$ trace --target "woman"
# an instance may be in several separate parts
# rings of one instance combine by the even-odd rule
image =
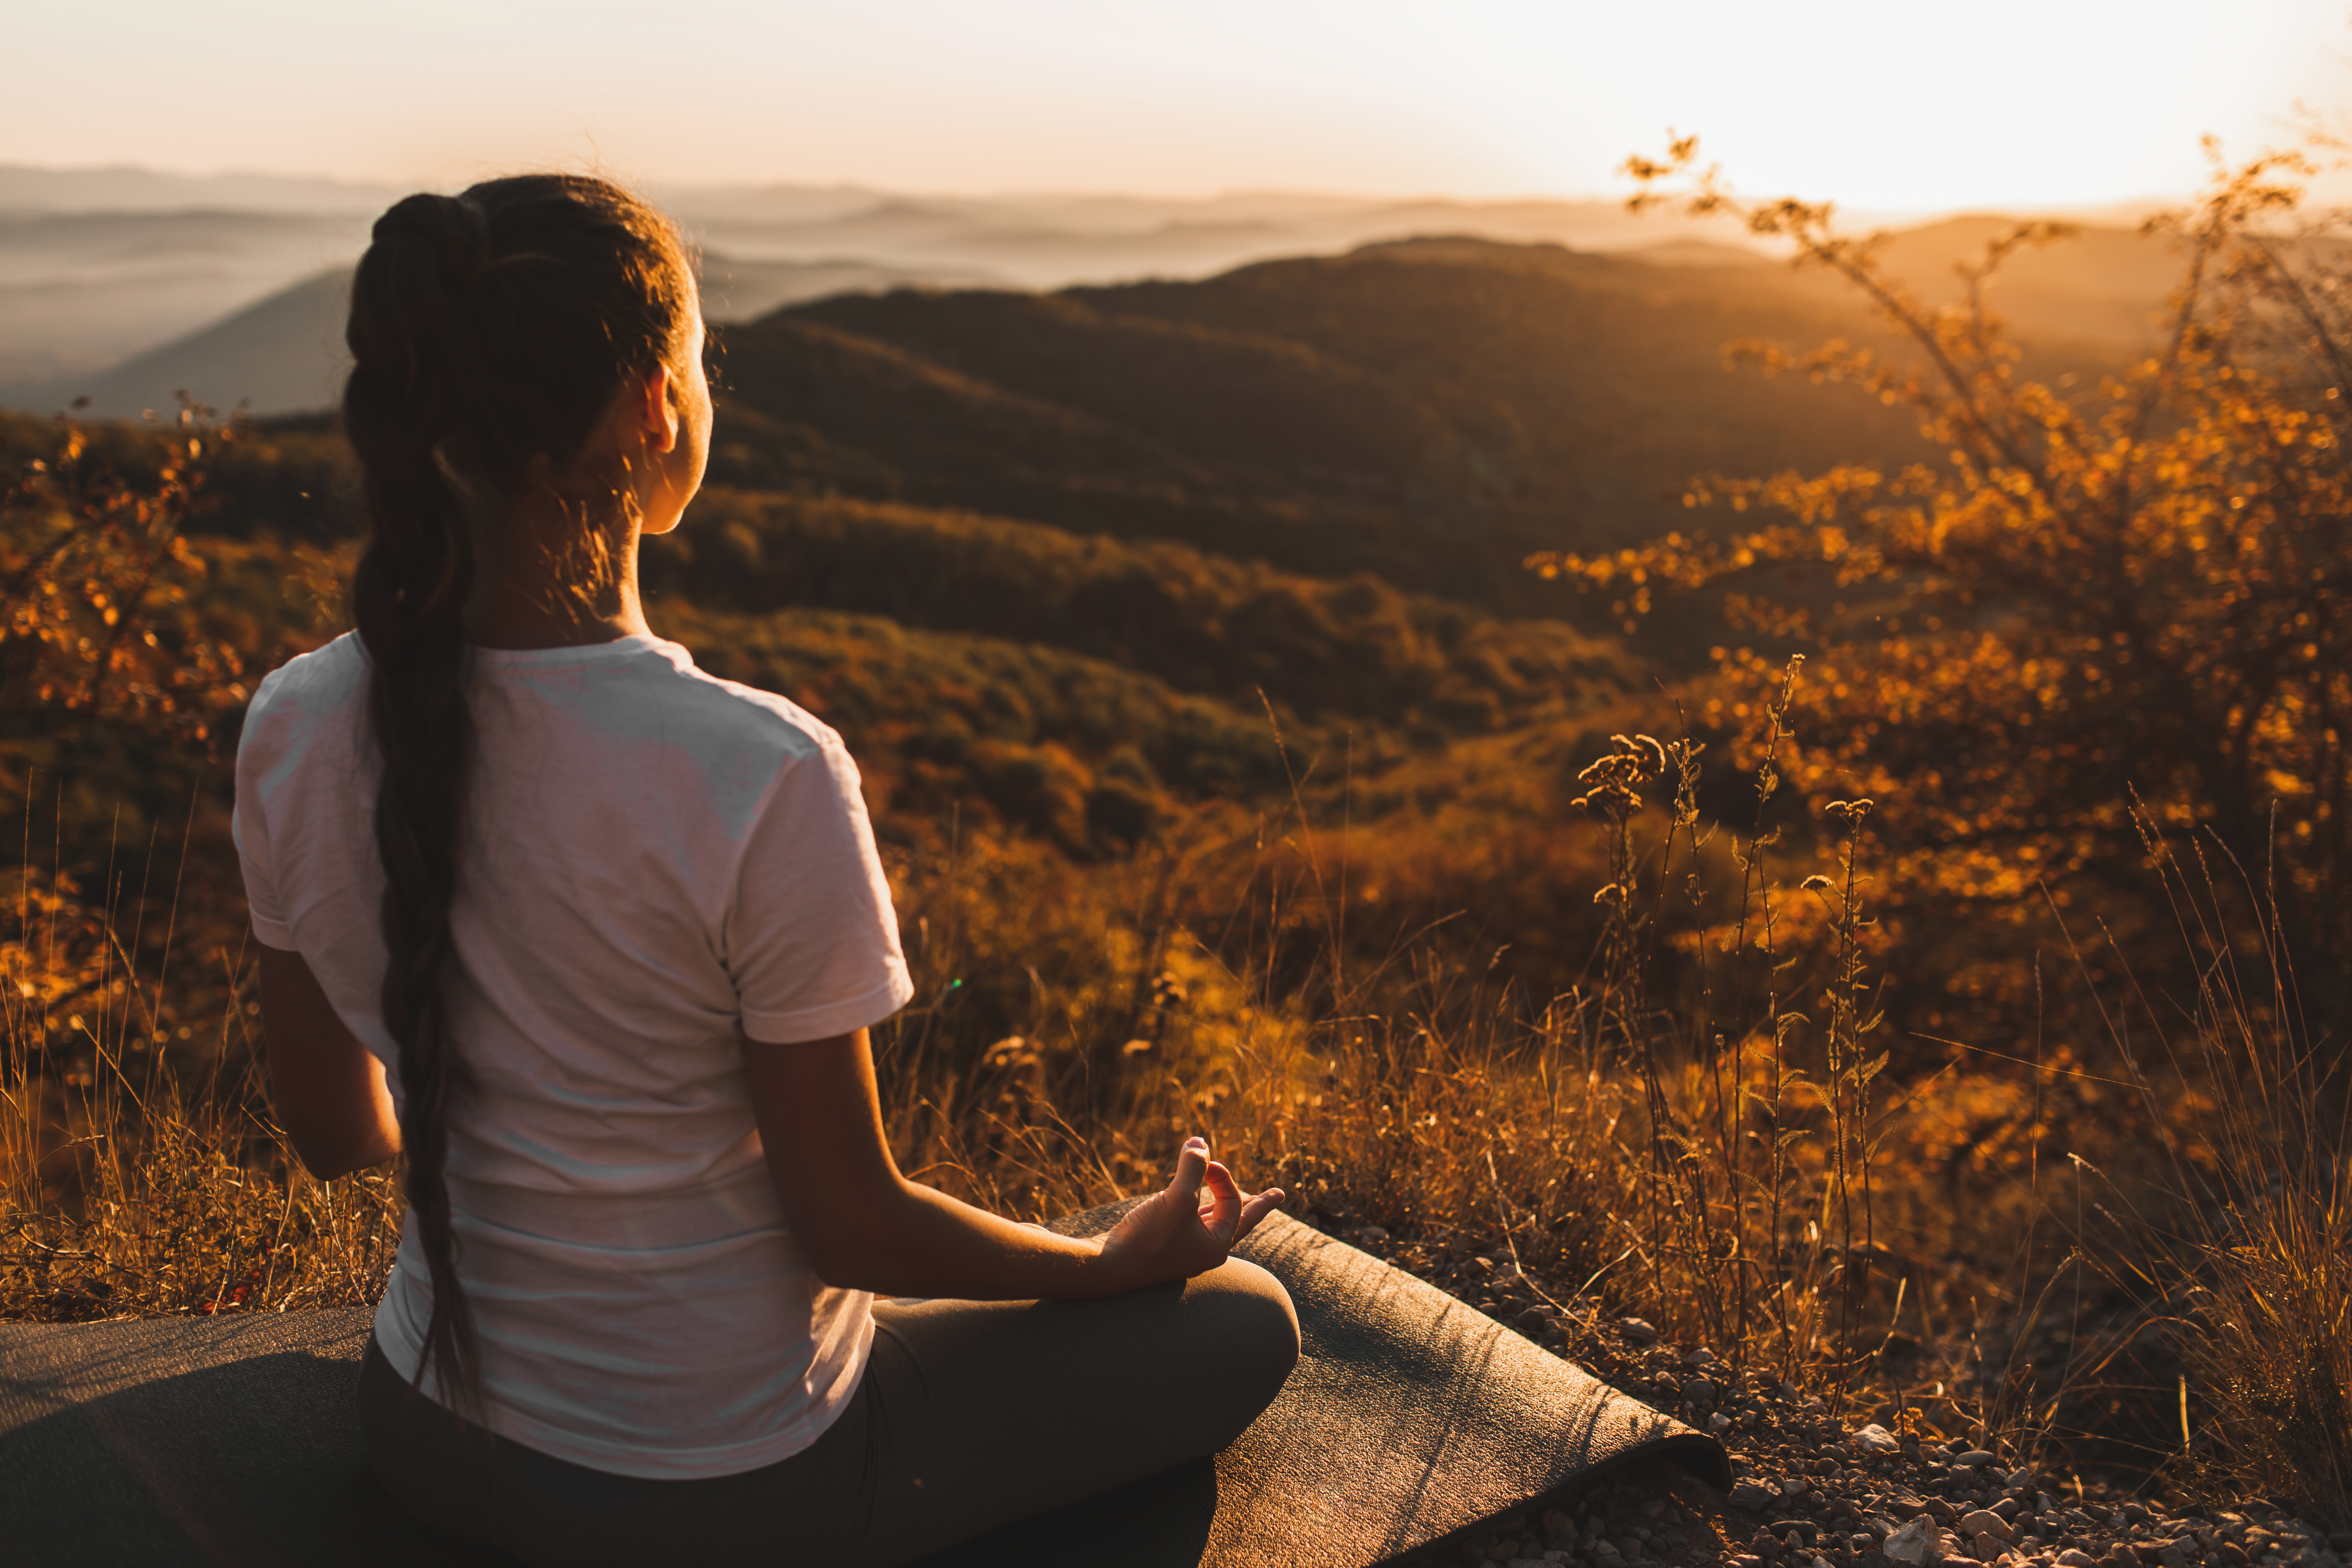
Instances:
[[[635,583],[638,538],[674,528],[702,479],[711,421],[697,290],[678,236],[657,213],[600,180],[530,175],[402,201],[379,220],[353,282],[344,421],[362,466],[372,537],[353,580],[356,632],[273,673],[254,700],[239,748],[236,824],[253,915],[272,1098],[305,1165],[327,1178],[405,1153],[409,1215],[362,1373],[362,1415],[373,1466],[398,1500],[436,1525],[548,1564],[894,1563],[1223,1447],[1275,1394],[1297,1357],[1297,1322],[1279,1283],[1228,1252],[1283,1196],[1244,1194],[1192,1139],[1168,1185],[1098,1242],[1010,1223],[901,1177],[882,1132],[867,1033],[911,994],[855,769],[835,732],[786,700],[709,678],[646,627]]]

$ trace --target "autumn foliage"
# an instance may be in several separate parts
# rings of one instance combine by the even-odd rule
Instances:
[[[1737,362],[1862,393],[1865,421],[1758,443],[1782,462],[1893,449],[1890,407],[1914,416],[1930,458],[1689,482],[1687,532],[1532,563],[1588,592],[1593,624],[1504,620],[1447,593],[1454,535],[1388,525],[1435,493],[1507,562],[1573,476],[1566,363],[1594,258],[1436,244],[1066,300],[927,295],[812,307],[739,335],[715,483],[687,531],[647,553],[649,616],[716,673],[789,694],[842,730],[864,769],[919,994],[877,1037],[892,1138],[908,1170],[1025,1216],[1140,1190],[1181,1132],[1200,1128],[1327,1228],[1380,1227],[1465,1269],[1511,1260],[1474,1300],[1555,1344],[1625,1311],[1901,1426],[2086,1463],[2172,1463],[2179,1393],[2264,1422],[2352,1359],[2338,1245],[2352,1215],[2327,1120],[2275,1113],[2324,1103],[2329,1058],[2294,1020],[2352,959],[2345,742],[2351,300],[2326,225],[2302,225],[2294,158],[2223,173],[2198,208],[2167,222],[2184,282],[2147,354],[2085,385],[2033,375],[1995,313],[2002,262],[2063,232],[2022,225],[1967,268],[1958,307],[1932,309],[1816,205],[1743,201],[1684,143],[1634,168],[1650,199],[1726,215],[1856,287],[1893,327],[1893,345],[1735,346]],[[398,1220],[389,1176],[311,1183],[268,1120],[221,765],[257,676],[341,630],[340,440],[326,427],[220,426],[195,411],[143,429],[0,421],[0,798],[25,810],[0,963],[0,1317],[262,1310],[370,1296]],[[1427,411],[1328,356],[1288,355],[1307,427],[1354,408],[1342,449],[1396,458],[1392,487],[1339,485],[1251,405],[1213,403],[1307,300],[1329,356],[1376,326],[1406,339]],[[1094,353],[1148,339],[1196,378],[1108,377],[1147,414],[1176,396],[1230,463],[1189,462],[1015,397],[1048,314],[1086,396],[1111,407]],[[2240,1254],[2312,1288],[2258,1387],[2146,1352],[2158,1321],[2239,1348],[2185,1285],[2260,1279]],[[2160,1085],[2106,1027],[2127,970],[2189,1021]],[[1487,405],[1530,489],[1515,493],[1444,429],[1422,451],[1382,436]],[[2286,1138],[2307,1211],[2279,1209],[2245,1171]],[[2157,1233],[2197,1205],[2247,1221],[2218,1252]],[[2034,1305],[2063,1283],[2092,1308],[2060,1324]],[[949,412],[918,418],[882,394],[903,380]],[[1538,317],[1558,341],[1513,361],[1510,334]],[[1472,352],[1465,300],[1504,298]],[[2152,942],[2187,899],[2196,940]],[[2075,1208],[2063,1215],[2048,1173],[2066,1155]],[[2298,1428],[2336,1445],[2340,1401]]]
[[[1708,589],[1759,646],[1716,649],[1722,679],[1700,704],[1708,720],[1755,733],[1786,648],[1811,653],[1791,781],[1812,797],[1874,796],[1893,896],[1918,929],[1981,930],[2042,919],[2041,889],[2064,905],[2082,889],[2144,889],[2144,861],[2130,816],[2135,796],[2263,889],[2306,983],[2330,991],[2352,949],[2352,803],[2346,747],[2352,700],[2351,379],[2352,299],[2325,225],[2297,226],[2304,159],[2275,155],[2220,174],[2198,206],[2151,225],[2179,245],[2184,275],[2156,352],[2085,388],[2027,381],[1994,308],[1998,268],[2016,248],[2063,240],[2063,225],[2020,225],[1964,272],[1964,304],[1932,310],[1876,266],[1877,242],[1842,236],[1826,205],[1741,200],[1684,140],[1663,161],[1633,160],[1645,200],[1731,216],[1864,291],[1916,352],[1900,356],[1833,342],[1808,353],[1748,342],[1731,352],[1768,374],[1842,382],[1914,411],[1942,459],[1894,470],[1852,466],[1759,479],[1698,478],[1684,498],[1725,523],[1608,554],[1547,553],[1531,563],[1644,614],[1673,594]]]

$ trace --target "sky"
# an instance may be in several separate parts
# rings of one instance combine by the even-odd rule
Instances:
[[[319,174],[446,184],[525,164],[590,166],[645,183],[848,183],[920,192],[1091,191],[1192,196],[1248,189],[1475,197],[1619,194],[1624,156],[1662,148],[1668,129],[1696,132],[1738,188],[1890,212],[2094,205],[2185,195],[2203,177],[2200,136],[2216,132],[2233,154],[2294,140],[2295,103],[2352,111],[2352,0],[409,0],[363,6],[339,0],[119,0],[75,5],[10,0],[0,73],[0,163]]]

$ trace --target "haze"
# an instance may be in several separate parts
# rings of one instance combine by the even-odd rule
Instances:
[[[431,0],[365,8],[288,0],[119,0],[118,5],[15,6],[0,106],[0,163],[282,172],[442,184],[521,163],[591,164],[646,182],[845,182],[922,191],[1111,190],[1175,195],[1255,188],[1481,196],[1610,192],[1623,155],[1659,145],[1667,126],[1700,132],[1745,189],[1794,192],[1885,211],[2103,204],[2185,194],[2201,179],[2199,136],[2216,132],[2234,153],[2292,140],[2295,100],[2326,107],[2345,96],[2349,31],[2341,0],[1997,0],[1965,5],[1904,0],[1694,0],[1671,7],[1587,0],[1196,0],[1181,7],[1109,0],[872,0],[852,6],[708,0],[662,5],[597,0]]]

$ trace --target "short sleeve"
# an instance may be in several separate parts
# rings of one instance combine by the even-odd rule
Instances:
[[[727,924],[727,964],[739,994],[742,1032],[754,1040],[784,1045],[827,1038],[883,1021],[913,996],[887,882],[876,848],[856,765],[836,740],[787,763],[748,837]]]
[[[250,745],[241,742],[237,757],[236,799],[231,818],[232,837],[238,851],[249,914],[256,937],[265,945],[282,951],[295,950],[296,941],[273,879],[265,822],[258,803],[257,775],[261,770]],[[254,731],[248,725],[245,739],[249,742]]]

